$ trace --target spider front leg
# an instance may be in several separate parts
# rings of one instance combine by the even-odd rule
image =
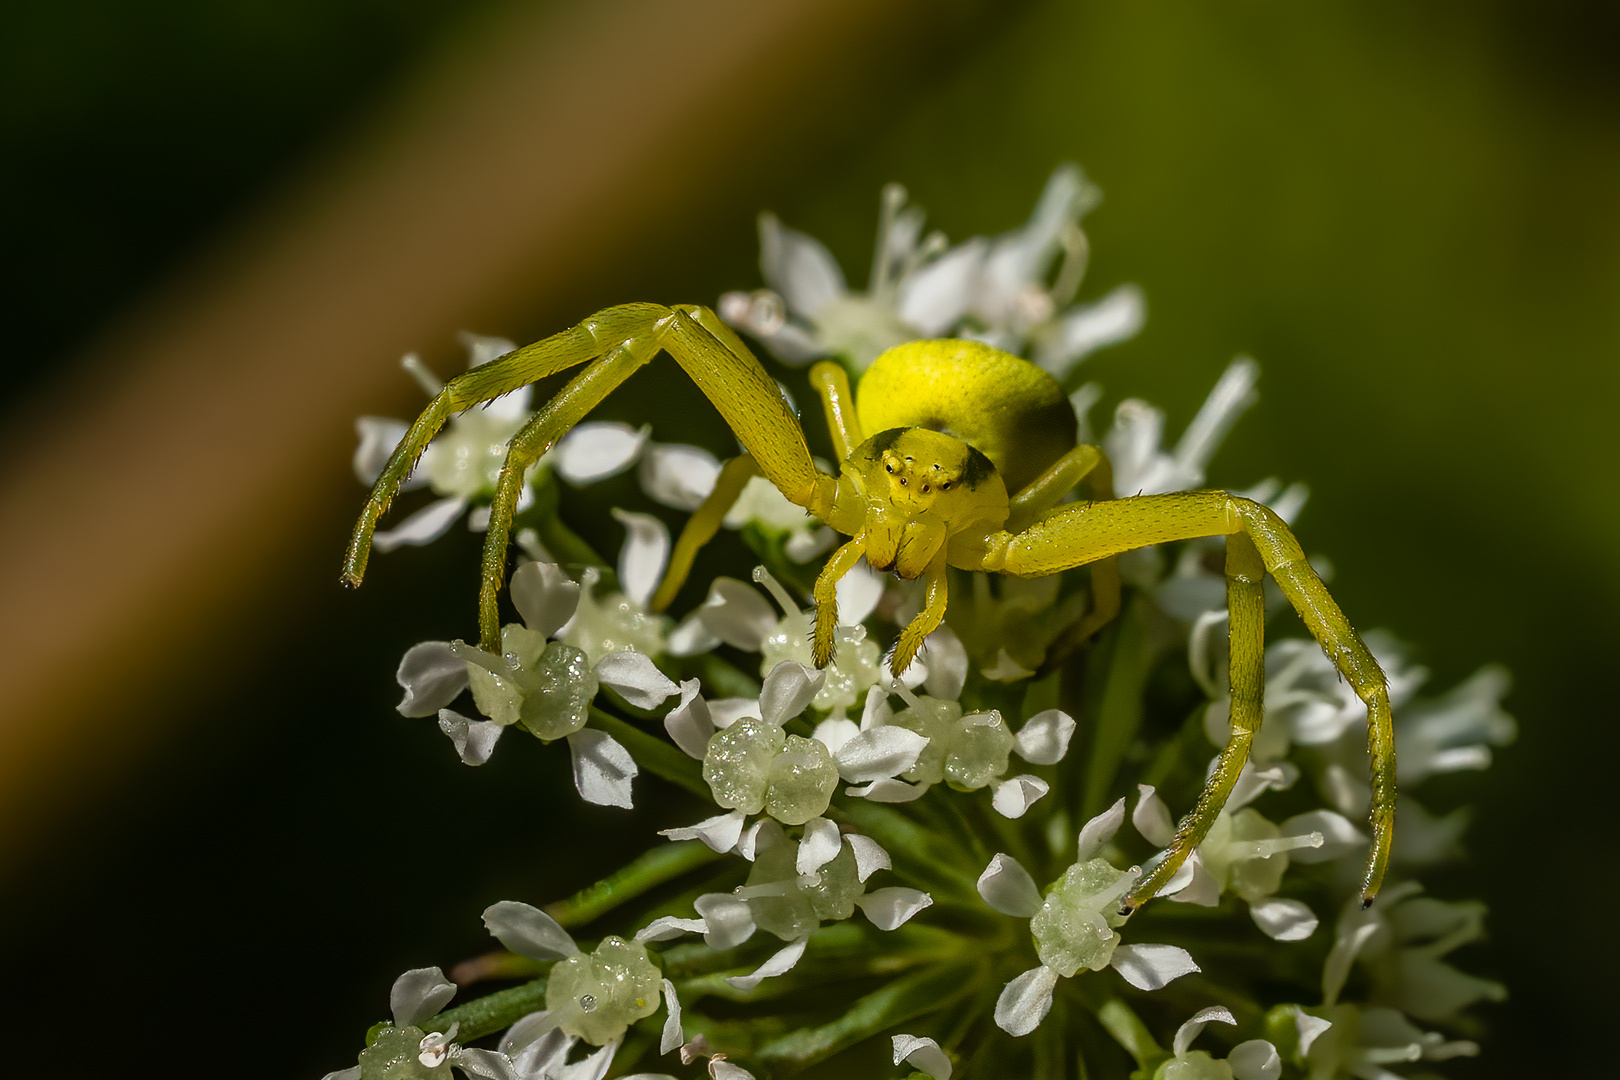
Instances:
[[[714,537],[750,480],[763,474],[751,455],[744,454],[725,463],[711,492],[688,520],[674,546],[663,579],[647,606],[656,613],[667,609],[688,577],[697,552]],[[812,367],[809,378],[823,400],[826,419],[836,455],[840,461],[847,459],[851,450],[863,441],[846,372],[834,362],[822,361]]]
[[[1083,483],[1092,501],[1114,500],[1111,463],[1100,447],[1083,444],[1073,448],[1012,498],[1007,530],[1015,533],[1025,529],[1042,515],[1055,508],[1069,492]],[[1108,557],[1091,564],[1091,607],[1079,620],[1060,634],[1048,648],[1046,661],[1040,666],[1040,675],[1051,671],[1118,615],[1121,605],[1121,582],[1116,558]]]
[[[663,314],[615,345],[571,381],[512,438],[497,482],[483,554],[479,610],[481,645],[487,651],[499,651],[498,593],[505,580],[506,551],[511,527],[526,470],[593,407],[660,351],[668,351],[710,400],[746,448],[758,470],[793,502],[813,512],[829,512],[837,482],[816,470],[802,432],[776,384],[741,343],[707,308],[685,305],[668,308],[643,305]]]
[[[628,304],[606,309],[562,332],[516,350],[449,380],[413,423],[379,474],[354,530],[343,564],[342,580],[352,588],[362,583],[376,524],[432,439],[452,415],[603,355],[616,344],[644,333],[669,311],[655,304]]]
[[[1395,766],[1391,708],[1384,673],[1311,567],[1286,524],[1272,510],[1251,501],[1217,491],[1145,496],[1075,506],[1042,519],[1020,534],[1001,532],[984,538],[983,569],[1039,577],[1148,545],[1218,535],[1250,543],[1263,570],[1270,573],[1333,664],[1367,706],[1372,799],[1369,817],[1373,838],[1362,886],[1364,905],[1376,895],[1388,865],[1395,806]],[[1193,812],[1181,824],[1164,860],[1127,895],[1125,907],[1134,909],[1157,892],[1204,837],[1243,765],[1262,711],[1263,629],[1257,587],[1246,580],[1256,575],[1255,560],[1246,550],[1229,548],[1227,568],[1232,641],[1233,737]]]

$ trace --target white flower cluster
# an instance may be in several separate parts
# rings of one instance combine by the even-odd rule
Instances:
[[[1063,1001],[1120,1008],[1201,969],[1200,930],[1227,945],[1246,934],[1256,950],[1325,948],[1319,1005],[1286,1000],[1266,1015],[1264,1031],[1218,1055],[1192,1046],[1209,1024],[1253,1025],[1254,991],[1212,969],[1196,984],[1209,1000],[1160,1048],[1139,1020],[1103,1024],[1155,1080],[1278,1080],[1286,1065],[1317,1080],[1400,1080],[1387,1066],[1475,1053],[1477,1046],[1417,1026],[1455,1027],[1464,1008],[1503,998],[1503,987],[1453,968],[1446,954],[1483,936],[1483,906],[1429,899],[1412,880],[1390,884],[1370,912],[1347,900],[1328,946],[1318,920],[1353,895],[1364,845],[1366,711],[1313,641],[1277,640],[1267,648],[1265,721],[1247,765],[1208,833],[1150,905],[1127,917],[1121,901],[1162,854],[1201,783],[1200,754],[1181,744],[1129,746],[1131,761],[1155,757],[1154,778],[1075,829],[1087,797],[1097,809],[1131,786],[1069,753],[1086,716],[1055,680],[1035,677],[1051,643],[1083,610],[1085,592],[1059,576],[1029,581],[975,577],[901,679],[893,676],[880,646],[919,612],[920,589],[859,566],[839,581],[835,658],[819,671],[810,657],[813,616],[785,583],[793,567],[712,580],[703,601],[677,619],[648,610],[672,550],[666,526],[650,514],[614,509],[625,534],[613,589],[594,566],[570,575],[528,529],[516,534],[528,556],[509,585],[520,620],[502,627],[498,655],[461,642],[424,642],[407,651],[398,670],[403,715],[435,718],[465,764],[482,765],[509,727],[569,745],[577,791],[591,804],[631,807],[637,775],[650,770],[707,795],[717,813],[660,833],[706,860],[729,855],[731,868],[583,949],[553,917],[525,903],[498,902],[483,917],[500,944],[544,974],[544,1009],[504,1016],[497,1050],[460,1046],[456,1021],[438,1019],[454,991],[435,968],[405,973],[395,985],[393,1017],[340,1080],[416,1080],[459,1072],[483,1080],[603,1080],[636,1024],[668,1055],[716,1080],[751,1080],[752,1073],[716,1050],[693,993],[753,1005],[836,968],[829,937],[882,957],[889,943],[955,940],[977,963],[974,988],[1002,1047],[1019,1047]],[[1090,351],[1136,333],[1143,305],[1133,286],[1075,307],[1088,253],[1080,222],[1097,197],[1076,168],[1055,172],[1028,224],[1003,236],[952,246],[930,235],[898,186],[887,190],[870,288],[854,294],[824,246],[766,216],[760,222],[766,290],[723,296],[720,313],[790,364],[836,353],[859,367],[893,343],[951,332],[1027,352],[1061,379]],[[1515,730],[1501,706],[1507,677],[1491,667],[1438,700],[1417,696],[1425,676],[1386,635],[1367,639],[1391,679],[1403,791],[1395,857],[1398,876],[1457,855],[1464,815],[1430,816],[1408,793],[1428,775],[1484,767]],[[1161,647],[1185,640],[1210,742],[1228,741],[1224,585],[1212,540],[1125,554],[1120,566]],[[1084,439],[1106,447],[1121,495],[1198,488],[1219,442],[1255,397],[1256,365],[1241,357],[1228,367],[1181,438],[1166,448],[1162,412],[1125,400],[1096,440],[1086,418],[1101,391],[1083,386],[1072,398]],[[377,540],[380,547],[429,541],[490,493],[506,442],[530,414],[527,390],[453,418],[412,475],[440,499]],[[641,491],[655,503],[690,512],[712,491],[721,464],[703,448],[653,442],[648,428],[583,423],[535,467],[582,485],[637,466]],[[756,478],[726,523],[764,527],[794,563],[826,550],[832,535]],[[963,1060],[961,1022],[926,1036],[890,1034],[894,1064],[945,1080]],[[375,475],[404,425],[366,418],[355,466],[362,479]],[[1268,481],[1246,492],[1291,520],[1305,502],[1304,487]],[[474,365],[507,350],[511,343],[470,338]],[[661,726],[671,742],[652,755],[638,726]],[[1106,995],[1074,981],[1112,969]],[[480,717],[451,709],[467,693]],[[979,956],[994,925],[998,955]]]
[[[1146,317],[1141,289],[1127,284],[1092,302],[1071,306],[1085,275],[1090,249],[1080,222],[1102,197],[1076,165],[1065,165],[1054,171],[1029,221],[1021,228],[991,239],[976,237],[954,247],[938,232],[923,236],[923,212],[907,203],[906,189],[894,183],[884,190],[876,248],[867,292],[852,293],[837,262],[821,242],[785,226],[771,213],[760,216],[761,271],[768,288],[722,295],[717,310],[724,319],[760,340],[774,357],[793,366],[837,354],[862,370],[889,347],[921,338],[964,336],[1017,354],[1032,349],[1032,359],[1061,380],[1089,353],[1135,336]]]

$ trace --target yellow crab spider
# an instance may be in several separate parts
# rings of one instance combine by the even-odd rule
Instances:
[[[795,415],[775,382],[736,335],[705,306],[628,304],[605,309],[562,332],[453,378],[414,422],[380,474],[358,521],[344,562],[343,579],[352,587],[362,581],[374,528],[421,453],[450,415],[574,366],[587,365],[511,439],[496,486],[482,561],[479,620],[483,648],[499,651],[498,592],[504,582],[509,532],[526,470],[597,404],[660,351],[668,352],[713,403],[746,451],[729,463],[679,539],[653,606],[666,605],[749,478],[761,474],[792,502],[851,539],[832,554],[815,582],[814,660],[825,667],[834,651],[837,582],[864,554],[872,568],[926,581],[925,607],[899,635],[890,666],[903,671],[945,615],[947,567],[1034,577],[1092,564],[1093,605],[1077,632],[1088,635],[1118,612],[1119,582],[1111,557],[1147,545],[1211,536],[1226,537],[1232,733],[1192,811],[1181,821],[1163,859],[1132,888],[1123,905],[1131,911],[1162,888],[1209,831],[1235,783],[1262,720],[1264,576],[1268,571],[1369,712],[1373,840],[1363,882],[1363,903],[1371,903],[1387,868],[1395,802],[1392,718],[1384,673],[1310,566],[1288,526],[1266,506],[1216,490],[1113,498],[1107,460],[1098,448],[1076,444],[1076,416],[1055,380],[1033,364],[976,342],[919,341],[890,349],[865,372],[855,396],[841,367],[824,361],[811,371],[842,466],[837,477],[817,469]],[[1092,498],[1063,504],[1066,495],[1084,482]]]

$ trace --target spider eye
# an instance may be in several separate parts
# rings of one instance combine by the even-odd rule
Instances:
[[[941,484],[940,487],[942,491],[946,491],[950,490],[953,485],[951,481],[946,481]]]
[[[885,462],[885,468],[888,473],[892,475],[896,471],[892,463]]]

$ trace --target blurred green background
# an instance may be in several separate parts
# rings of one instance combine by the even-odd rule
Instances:
[[[1148,292],[1147,330],[1086,362],[1108,397],[1147,397],[1180,429],[1234,353],[1260,359],[1262,398],[1217,457],[1210,481],[1240,488],[1272,474],[1313,487],[1299,534],[1337,567],[1333,591],[1357,625],[1395,630],[1446,689],[1487,660],[1510,665],[1522,735],[1486,774],[1426,786],[1429,804],[1475,803],[1471,867],[1435,876],[1436,895],[1489,899],[1493,940],[1458,954],[1463,966],[1509,983],[1480,1061],[1447,1063],[1448,1076],[1527,1075],[1539,1065],[1600,1075],[1603,1025],[1615,1006],[1613,783],[1617,719],[1606,682],[1620,646],[1620,505],[1611,495],[1620,391],[1620,8],[1596,2],[1254,3],[956,3],[939,9],[938,24],[861,51],[861,73],[831,68],[720,183],[692,191],[682,211],[613,250],[617,270],[591,270],[489,333],[534,338],[601,306],[628,299],[713,301],[721,290],[758,284],[753,215],[764,207],[831,245],[856,284],[864,279],[881,184],[899,179],[953,240],[1020,224],[1054,164],[1077,160],[1107,195],[1087,224],[1094,255],[1083,299],[1130,280]],[[205,627],[206,661],[173,659],[159,692],[123,701],[118,723],[152,728],[127,768],[78,793],[11,868],[0,909],[12,1033],[123,1071],[314,1077],[346,1062],[400,969],[453,962],[485,946],[476,913],[497,897],[560,894],[637,848],[649,822],[577,809],[560,756],[513,744],[477,773],[457,765],[436,730],[394,716],[393,664],[412,642],[466,633],[476,543],[458,530],[435,548],[391,554],[356,596],[335,587],[337,552],[362,493],[347,475],[348,432],[332,432],[333,470],[309,482],[327,530],[284,537],[227,624]],[[7,405],[15,417],[63,406],[84,375],[72,359],[233,223],[371,120],[423,64],[505,4],[351,0],[129,4],[76,0],[0,11],[0,202],[7,221]],[[720,437],[700,411],[661,423],[678,377],[649,371],[604,414],[653,422],[660,438]],[[546,843],[584,819],[594,850],[542,862]],[[400,414],[416,399],[404,377],[373,411]],[[442,372],[461,362],[447,340],[422,343]]]

